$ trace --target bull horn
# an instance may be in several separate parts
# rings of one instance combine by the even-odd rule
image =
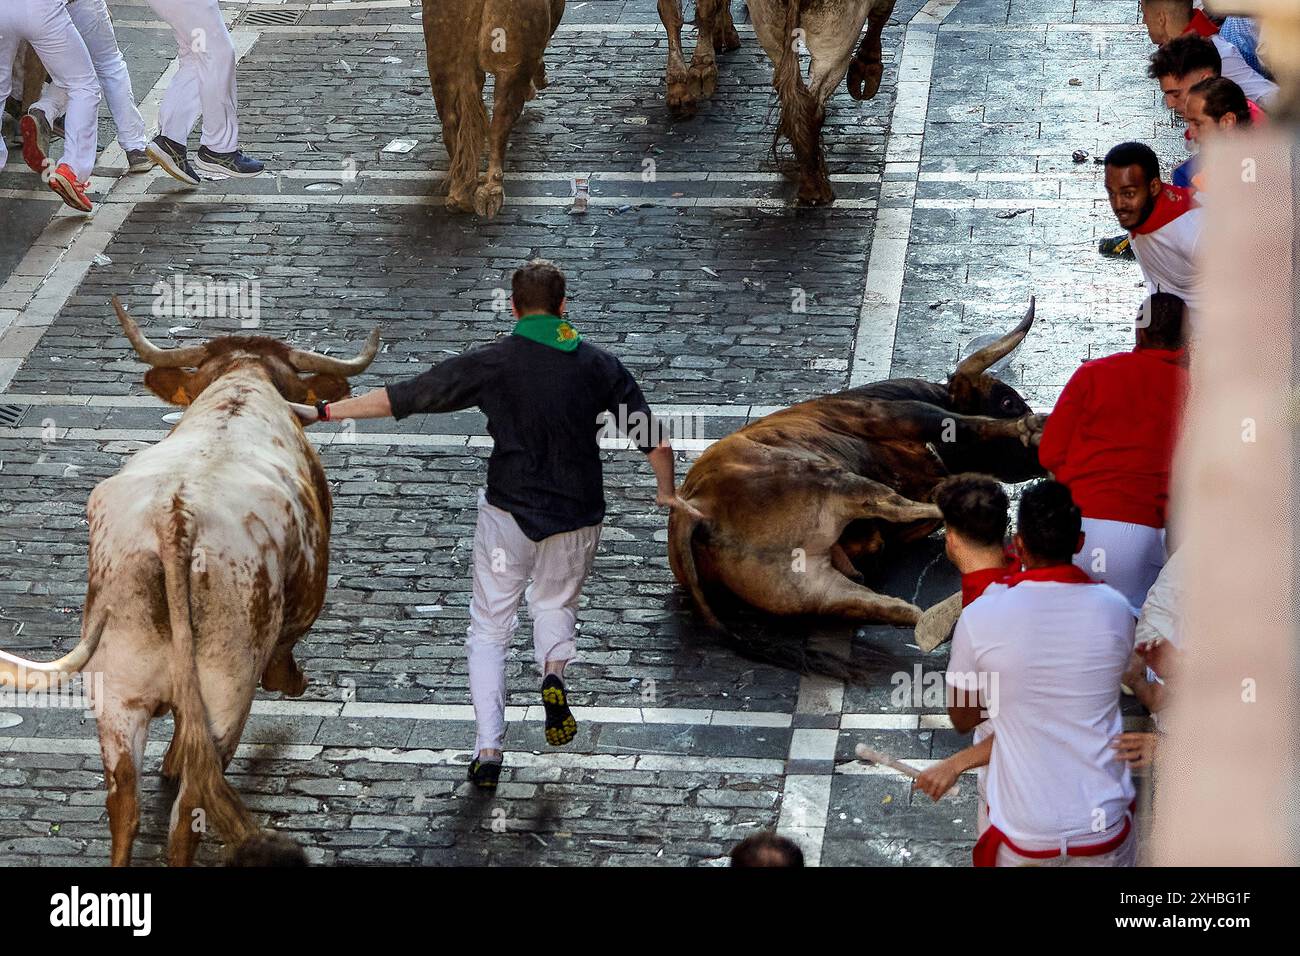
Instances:
[[[1012,352],[1023,340],[1034,322],[1036,297],[1032,296],[1029,307],[1023,320],[1008,334],[976,351],[960,362],[955,371],[953,378],[976,378],[997,362]]]
[[[164,368],[197,367],[206,358],[207,350],[206,345],[167,349],[156,346],[147,338],[127,312],[118,297],[114,294],[112,302],[120,324],[140,359],[151,367]]]
[[[44,691],[54,677],[70,677],[83,669],[97,650],[109,613],[100,614],[98,621],[82,637],[77,646],[70,652],[57,660],[49,662],[38,662],[0,651],[0,686],[9,685],[18,693]]]
[[[315,372],[335,375],[345,378],[360,374],[368,368],[378,353],[381,341],[379,328],[375,328],[371,332],[365,345],[360,353],[352,359],[339,359],[323,355],[315,352],[295,349],[291,350],[289,360],[295,369],[302,372]]]

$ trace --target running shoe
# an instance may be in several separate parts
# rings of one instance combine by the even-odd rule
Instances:
[[[149,143],[146,150],[148,158],[174,178],[189,185],[199,185],[202,181],[188,159],[186,146],[160,134]]]
[[[141,173],[146,172],[152,168],[155,164],[145,149],[132,149],[125,152],[128,164],[128,171],[131,173]]]
[[[93,205],[87,194],[89,182],[79,182],[70,167],[66,164],[60,164],[49,179],[50,188],[61,196],[66,204],[82,212],[88,213],[93,211]]]
[[[258,175],[264,171],[264,164],[245,155],[239,150],[223,153],[214,152],[205,146],[201,146],[197,154],[195,164],[200,170],[219,175],[243,178],[250,178]]]
[[[541,691],[542,699],[545,711],[545,735],[547,742],[553,746],[562,746],[568,744],[576,735],[577,725],[568,705],[564,684],[556,674],[545,676]]]
[[[48,162],[49,146],[51,129],[48,120],[43,111],[33,108],[20,119],[20,129],[22,136],[22,155],[29,168],[38,173],[43,173]]]
[[[482,761],[476,756],[468,767],[467,779],[482,791],[493,791],[497,788],[498,780],[502,767],[502,761]]]

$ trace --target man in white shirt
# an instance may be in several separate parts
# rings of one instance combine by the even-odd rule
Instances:
[[[989,826],[975,846],[975,866],[1049,865],[1132,866],[1137,858],[1132,816],[1135,792],[1128,765],[1117,758],[1110,742],[1123,730],[1119,704],[1120,679],[1134,647],[1134,618],[1125,598],[1107,585],[1096,583],[1070,562],[1083,545],[1081,515],[1065,485],[1045,480],[1027,489],[1021,498],[1014,544],[1026,569],[990,586],[962,612],[954,637],[947,677],[950,696],[949,714],[958,732],[968,732],[987,718],[994,735],[987,780]]]
[[[1216,49],[1221,60],[1220,74],[1236,82],[1251,100],[1269,110],[1278,93],[1278,86],[1249,65],[1235,45],[1220,35],[1218,26],[1202,11],[1193,9],[1192,0],[1142,0],[1143,19],[1152,42],[1162,47],[1182,36],[1199,36],[1211,42]]]
[[[1105,161],[1105,184],[1111,206],[1120,225],[1129,231],[1132,247],[1147,283],[1149,293],[1166,292],[1179,296],[1193,312],[1199,304],[1202,283],[1196,260],[1202,225],[1202,210],[1195,204],[1189,190],[1164,183],[1161,178],[1159,161],[1154,152],[1145,144],[1130,142],[1117,145],[1107,155]]]

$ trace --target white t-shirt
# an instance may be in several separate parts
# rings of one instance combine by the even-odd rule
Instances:
[[[987,726],[996,735],[986,781],[990,821],[1015,842],[1031,848],[1076,838],[1087,838],[1121,821],[1135,794],[1128,765],[1117,757],[1109,742],[1123,730],[1119,706],[1120,681],[1134,646],[1134,618],[1125,598],[1107,585],[1025,581],[1011,588],[995,583],[963,611],[954,634],[947,677],[950,687],[970,692],[983,681],[989,716]]]
[[[1158,291],[1173,293],[1181,297],[1192,311],[1199,305],[1202,281],[1197,268],[1196,253],[1202,227],[1203,209],[1194,206],[1152,232],[1131,234],[1131,244],[1151,295]]]
[[[1267,110],[1272,107],[1279,90],[1277,85],[1252,68],[1245,60],[1236,46],[1216,33],[1211,39],[1220,55],[1222,63],[1221,70],[1222,76],[1235,82],[1243,91],[1246,97]]]

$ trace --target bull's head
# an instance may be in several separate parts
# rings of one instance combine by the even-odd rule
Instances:
[[[989,373],[989,369],[1019,346],[1032,326],[1035,318],[1035,300],[1032,296],[1028,310],[1021,322],[1007,334],[979,349],[960,362],[947,384],[949,408],[958,413],[999,418],[1018,418],[1030,412],[1030,407],[1016,390]],[[984,442],[980,445],[948,446],[936,449],[951,472],[974,471],[995,475],[1005,481],[1022,481],[1043,474],[1035,448],[1027,448],[1018,440]]]
[[[214,381],[238,365],[254,364],[262,369],[282,396],[288,401],[311,404],[318,400],[333,401],[346,397],[351,392],[347,379],[364,371],[373,361],[379,350],[380,334],[378,329],[373,330],[360,354],[350,359],[340,359],[292,348],[272,338],[261,336],[226,336],[211,340],[202,345],[169,349],[156,346],[146,337],[115,295],[112,301],[123,330],[141,360],[150,367],[144,378],[146,386],[163,400],[176,405],[188,405]]]

